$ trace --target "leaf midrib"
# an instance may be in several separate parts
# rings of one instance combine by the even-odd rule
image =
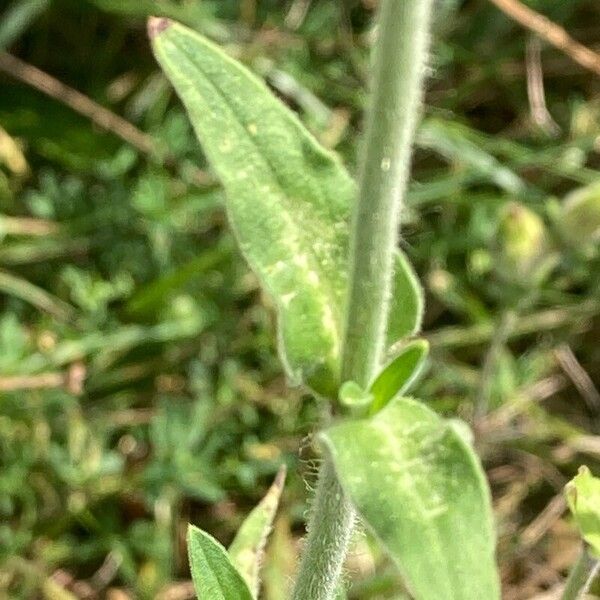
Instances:
[[[438,528],[434,525],[434,521],[426,516],[424,511],[420,510],[422,517],[422,522],[427,522],[433,525],[426,528],[427,534],[438,558],[438,562],[442,564],[448,589],[453,590],[454,588],[445,557],[439,535]],[[373,427],[380,430],[384,438],[384,443],[393,459],[400,464],[406,461],[397,450],[399,449],[388,441],[398,437],[391,425],[380,418],[375,418],[372,422]],[[414,499],[414,505],[420,509],[422,504],[421,495],[414,490],[415,486],[404,486],[400,488],[401,494],[408,494]]]
[[[335,337],[332,341],[332,348],[336,350],[333,359],[339,359],[339,350],[341,339],[343,309],[339,311],[335,309],[339,300],[330,281],[320,275],[320,271],[322,267],[320,262],[310,250],[310,246],[304,248],[302,244],[298,243],[298,236],[294,235],[294,245],[300,249],[302,254],[308,256],[313,268],[312,271],[317,274],[319,281],[319,290],[325,289],[327,293],[321,295],[330,299],[329,303],[321,302],[323,316],[329,311],[334,316],[333,320],[335,325]],[[191,67],[200,71],[205,81],[224,102],[231,114],[242,130],[246,132],[246,127],[238,118],[232,105],[216,84],[209,77],[200,65],[196,63],[185,48],[176,44],[172,39],[167,40],[176,47],[186,58]],[[266,166],[277,189],[279,197],[290,207],[289,196],[286,192],[275,168],[256,142],[251,136],[247,135],[248,140]],[[298,225],[290,216],[292,212],[300,217],[300,221],[305,222],[304,211],[283,210],[282,214],[289,224],[291,232],[296,230]],[[163,52],[163,58],[173,66],[173,62]],[[202,96],[191,84],[191,88],[202,100]],[[199,40],[205,44],[204,40],[198,35]],[[185,35],[189,35],[185,30],[181,30]],[[190,79],[184,76],[188,82],[192,83]],[[278,302],[277,295],[273,294]]]

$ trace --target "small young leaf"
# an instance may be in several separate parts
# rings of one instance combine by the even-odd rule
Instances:
[[[411,399],[402,398],[392,401],[373,418],[347,422],[334,426],[320,436],[332,457],[340,482],[368,526],[380,540],[401,571],[412,595],[418,600],[495,600],[500,597],[498,578],[494,560],[495,538],[489,492],[482,469],[473,450],[451,425],[421,403]]]
[[[360,385],[353,381],[346,381],[341,387],[339,391],[338,398],[341,405],[349,409],[363,409],[371,404],[373,400],[372,394],[367,390],[363,389]]]
[[[188,528],[188,552],[191,571],[196,593],[199,599],[222,600],[253,600],[252,596],[245,581],[232,564],[226,551],[220,543],[208,534],[190,524]]]
[[[279,318],[282,359],[293,382],[305,382],[318,392],[330,396],[337,393],[341,331],[347,284],[348,213],[355,193],[355,183],[335,157],[319,145],[290,110],[281,103],[259,79],[213,44],[190,29],[166,19],[150,19],[149,30],[156,57],[184,103],[207,157],[225,187],[228,216],[245,257],[277,304]]]
[[[285,481],[286,469],[283,465],[279,470],[274,482],[267,493],[258,505],[252,510],[239,529],[228,551],[232,563],[245,580],[255,598],[258,597],[259,585],[259,571],[267,539],[272,527]]]
[[[581,466],[578,473],[567,485],[565,489],[568,504],[583,538],[589,545],[590,551],[596,558],[600,558],[600,478],[594,477],[586,466]]]
[[[409,387],[419,374],[421,370],[428,352],[429,346],[428,342],[424,340],[417,340],[407,344],[400,352],[381,372],[372,384],[370,389],[373,399],[370,409],[371,414],[375,414],[384,407],[396,396],[406,392]]]
[[[417,333],[421,328],[424,309],[424,301],[423,292],[418,279],[406,256],[399,250],[395,257],[395,271],[388,320],[387,343],[390,348],[400,341]]]

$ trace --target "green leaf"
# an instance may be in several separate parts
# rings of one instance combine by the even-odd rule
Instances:
[[[245,257],[276,304],[279,318],[280,355],[292,383],[305,383],[317,393],[334,398],[340,385],[340,359],[348,281],[349,227],[351,207],[356,195],[356,185],[334,154],[322,148],[291,111],[275,97],[263,82],[213,44],[192,30],[167,19],[152,18],[149,22],[149,32],[156,57],[184,104],[207,157],[224,186],[229,219]],[[390,320],[390,340],[394,343],[419,329],[422,311],[422,298],[417,281],[406,259],[399,253]]]
[[[379,374],[371,386],[370,391],[373,397],[370,411],[373,415],[386,406],[395,396],[405,393],[419,374],[424,364],[429,348],[428,342],[424,340],[417,340],[407,344],[400,352]]]
[[[340,482],[368,526],[379,539],[401,571],[410,591],[417,600],[494,600],[499,598],[499,586],[494,556],[495,539],[489,490],[481,467],[475,453],[453,426],[421,403],[411,399],[401,398],[393,401],[373,418],[348,422],[334,426],[320,436],[332,457]]]
[[[220,543],[211,536],[198,528],[191,525],[188,528],[188,552],[192,576],[196,593],[199,599],[222,600],[252,600],[252,596],[243,578],[234,567],[226,551]]]
[[[229,548],[229,554],[232,563],[245,580],[254,597],[258,597],[259,587],[259,572],[267,539],[272,527],[285,481],[286,469],[283,465],[279,470],[274,482],[267,493],[261,501],[251,512],[242,524]]]
[[[163,19],[153,19],[149,27],[156,57],[184,103],[207,157],[218,175],[226,191],[228,216],[245,257],[277,304],[279,318],[282,359],[292,380],[307,382],[316,392],[335,395],[347,277],[348,218],[350,203],[355,194],[354,182],[334,156],[323,149],[305,129],[295,115],[273,96],[264,83],[206,39],[182,25]]]
[[[590,551],[595,557],[600,558],[600,478],[594,477],[586,466],[581,466],[578,473],[567,485],[565,489],[568,504],[583,538],[590,545]]]
[[[25,279],[6,271],[0,270],[0,291],[8,295],[16,297],[46,312],[55,318],[62,321],[67,321],[71,320],[75,317],[76,313],[74,309],[71,305],[56,297]]]
[[[406,256],[399,250],[395,257],[395,272],[393,284],[393,293],[390,304],[387,338],[387,344],[391,347],[406,338],[415,335],[421,328],[424,309],[424,299],[423,292],[418,279]]]

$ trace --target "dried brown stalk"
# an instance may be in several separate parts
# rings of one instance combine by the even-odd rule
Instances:
[[[524,5],[518,0],[489,0],[507,15],[524,27],[534,32],[541,38],[567,55],[575,62],[600,76],[600,54],[583,45],[573,38],[566,30],[543,15]]]
[[[88,118],[99,127],[113,133],[129,144],[146,154],[153,154],[156,149],[152,138],[121,117],[95,102],[88,97],[34,66],[27,63],[7,52],[0,52],[0,70],[68,106],[75,111]]]

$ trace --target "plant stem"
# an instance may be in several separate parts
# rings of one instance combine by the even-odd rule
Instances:
[[[375,58],[373,99],[368,121],[360,181],[359,197],[354,216],[350,255],[351,264],[350,289],[342,369],[342,380],[352,380],[363,386],[368,385],[379,366],[384,345],[393,270],[393,257],[397,242],[401,207],[409,172],[412,142],[418,118],[427,48],[431,0],[385,0],[381,5],[379,40]]]
[[[375,55],[373,98],[368,120],[358,198],[353,220],[350,253],[350,285],[342,363],[342,381],[352,380],[365,387],[369,385],[381,363],[384,346],[393,271],[393,257],[397,242],[400,211],[410,166],[411,148],[418,117],[427,48],[432,0],[383,0],[380,7],[379,22],[379,37]],[[330,600],[335,595],[355,520],[354,510],[338,482],[331,460],[327,457],[322,467],[309,525],[306,545],[293,595],[294,600]]]
[[[567,580],[565,588],[562,595],[561,600],[578,600],[584,597],[596,578],[600,569],[600,561],[592,557],[584,546],[579,557],[573,566]]]
[[[293,596],[293,600],[328,600],[335,597],[344,561],[354,526],[355,513],[338,481],[331,461],[327,458],[321,467],[309,525],[307,542]]]

